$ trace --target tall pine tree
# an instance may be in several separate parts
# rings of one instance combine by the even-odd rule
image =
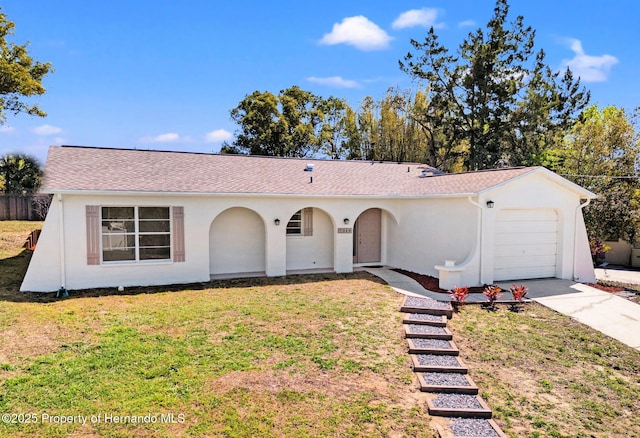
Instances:
[[[470,33],[460,45],[456,56],[441,44],[433,28],[429,30],[424,42],[410,41],[416,53],[409,52],[400,63],[400,68],[424,86],[429,104],[424,106],[421,114],[416,114],[424,125],[430,127],[432,139],[440,143],[431,148],[445,156],[461,155],[463,167],[466,171],[495,167],[498,162],[507,162],[512,165],[537,164],[543,151],[561,139],[563,133],[589,101],[589,93],[582,88],[569,69],[563,75],[553,71],[544,63],[545,55],[543,51],[534,52],[535,31],[530,27],[525,27],[523,16],[518,16],[512,23],[508,22],[509,5],[506,0],[497,0],[493,16],[484,29],[480,28]],[[430,156],[435,161],[436,153]]]

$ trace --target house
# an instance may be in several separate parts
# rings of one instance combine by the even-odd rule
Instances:
[[[426,165],[401,163],[300,159],[64,146],[52,146],[49,151],[42,191],[54,195],[40,238],[20,290],[31,291],[203,282],[216,278],[257,275],[276,276],[312,271],[352,272],[357,266],[386,265],[438,277],[442,286],[491,284],[496,281],[556,277],[594,283],[595,278],[581,209],[596,195],[541,167],[521,167],[446,175]]]

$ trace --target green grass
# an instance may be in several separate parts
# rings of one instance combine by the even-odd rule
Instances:
[[[121,295],[112,290],[72,291],[70,299],[58,300],[51,297],[16,292],[30,255],[19,247],[34,223],[0,223],[0,250],[6,254],[0,263],[0,413],[34,414],[37,424],[0,423],[0,437],[106,436],[110,437],[153,436],[236,437],[435,436],[406,353],[398,309],[402,298],[368,274],[303,276],[208,283],[201,285],[128,289]],[[640,436],[640,353],[537,304],[529,304],[521,314],[501,309],[492,313],[473,306],[463,306],[448,324],[482,394],[493,409],[496,421],[510,437],[597,437]],[[87,425],[43,423],[43,415],[87,416]],[[139,417],[156,422],[131,422]]]
[[[494,418],[511,437],[625,437],[640,436],[640,353],[586,326],[535,303],[527,304],[524,313],[513,313],[504,308],[496,312],[491,312],[472,306],[464,306],[448,325],[474,380],[483,391],[483,395],[494,411]]]
[[[19,302],[29,298],[12,289],[20,281],[14,278],[4,284],[6,298],[0,305],[0,413],[34,414],[39,422],[28,424],[0,423],[0,436],[218,436],[241,437],[272,436],[435,436],[421,407],[400,331],[399,296],[367,274],[353,275],[302,276],[295,278],[221,282],[185,288],[141,288],[114,295],[112,291],[73,292],[65,301],[38,297],[36,302]],[[87,416],[87,425],[42,423],[42,415]],[[118,417],[158,419],[150,423],[105,423],[105,414]],[[29,255],[23,254],[23,273]],[[172,417],[175,423],[159,421]]]
[[[21,316],[3,325],[15,336],[1,339],[6,365],[0,368],[0,411],[78,415],[113,413],[119,415],[184,414],[185,423],[137,425],[108,424],[78,425],[0,425],[0,435],[53,436],[88,430],[99,435],[282,436],[389,435],[395,430],[405,433],[424,428],[423,436],[432,436],[426,415],[416,416],[409,396],[415,391],[407,365],[397,366],[395,358],[404,352],[399,333],[398,298],[385,287],[366,278],[330,276],[331,281],[312,281],[303,285],[270,285],[92,298],[75,298],[44,304],[0,302],[0,309],[12,313],[19,307]],[[40,342],[38,355],[26,346]],[[21,338],[26,347],[7,345]]]

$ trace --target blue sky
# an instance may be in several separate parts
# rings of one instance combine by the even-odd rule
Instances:
[[[296,85],[325,97],[345,97],[354,108],[365,95],[380,99],[389,87],[411,88],[416,86],[398,67],[398,62],[410,49],[409,39],[423,40],[429,25],[434,25],[443,43],[453,51],[468,32],[486,24],[493,14],[494,0],[379,1],[375,0],[274,1],[156,0],[112,0],[105,2],[82,0],[4,0],[0,5],[4,14],[16,24],[15,43],[30,42],[30,52],[36,60],[52,62],[56,71],[44,79],[47,94],[34,100],[49,114],[45,119],[12,114],[5,125],[0,126],[0,153],[18,151],[33,154],[44,162],[48,146],[61,144],[211,152],[219,151],[222,140],[231,140],[236,128],[228,114],[244,96],[256,90],[274,92]],[[526,25],[536,28],[536,48],[546,50],[548,64],[557,70],[569,64],[592,94],[592,103],[632,109],[640,105],[640,25],[640,3],[635,0],[510,0],[510,16],[524,15]]]

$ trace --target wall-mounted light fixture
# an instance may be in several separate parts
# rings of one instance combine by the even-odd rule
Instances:
[[[493,202],[495,201],[489,200],[486,203],[487,207],[491,209],[492,208],[493,208],[495,203]]]
[[[276,218],[274,221],[275,225],[278,226],[280,225],[280,219]]]
[[[350,222],[348,218],[344,218],[343,221],[345,225],[348,225],[349,223]]]

